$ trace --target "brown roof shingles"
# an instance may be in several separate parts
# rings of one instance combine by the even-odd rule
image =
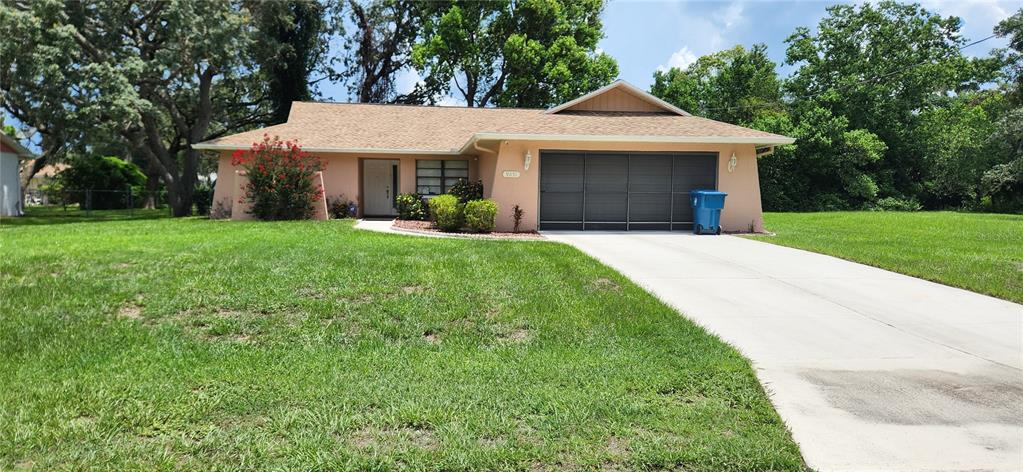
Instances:
[[[452,152],[460,150],[476,133],[583,136],[605,136],[673,138],[709,138],[708,141],[723,142],[733,138],[761,140],[768,144],[786,141],[786,137],[698,117],[669,114],[611,112],[561,113],[549,114],[539,109],[443,107],[341,103],[295,102],[287,123],[219,138],[203,143],[218,148],[247,147],[260,140],[264,134],[296,140],[308,149],[341,149]]]

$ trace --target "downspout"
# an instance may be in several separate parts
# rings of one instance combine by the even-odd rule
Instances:
[[[497,153],[496,151],[488,149],[489,148],[481,147],[478,143],[478,141],[473,141],[472,145],[474,150],[485,153],[494,154],[496,155]]]

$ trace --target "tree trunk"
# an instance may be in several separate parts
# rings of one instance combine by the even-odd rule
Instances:
[[[156,195],[159,188],[160,179],[159,172],[154,169],[151,163],[147,162],[146,171],[147,180],[145,186],[145,192],[143,206],[146,209],[152,209],[156,208]]]

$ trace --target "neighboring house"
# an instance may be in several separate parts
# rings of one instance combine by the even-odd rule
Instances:
[[[231,166],[230,152],[248,148],[265,134],[299,142],[303,149],[328,160],[322,176],[327,197],[343,196],[358,203],[361,216],[394,216],[394,194],[416,192],[427,196],[445,193],[459,178],[482,179],[485,196],[498,202],[497,230],[512,229],[511,209],[518,204],[526,213],[520,229],[620,230],[625,229],[691,229],[690,189],[717,189],[729,193],[721,222],[726,231],[762,230],[762,215],[757,162],[758,150],[770,150],[772,146],[794,143],[794,139],[693,116],[621,80],[586,95],[550,109],[485,108],[294,102],[287,123],[215,139],[194,146],[199,149],[221,151],[214,202],[236,207],[232,217],[246,218],[237,201],[245,178]]]
[[[0,131],[0,216],[22,216],[22,207],[21,200],[22,196],[20,184],[20,160],[25,159],[30,159],[36,156],[33,153],[20,144],[17,140]]]
[[[49,200],[50,195],[44,191],[44,187],[53,184],[58,173],[70,167],[67,164],[60,163],[52,165],[47,165],[38,170],[28,181],[23,190],[26,204],[47,205],[51,203]],[[30,172],[32,163],[31,161],[27,161],[22,166],[21,173],[23,177]]]
[[[69,165],[61,163],[56,164],[47,165],[38,170],[28,182],[25,188],[26,192],[40,189],[42,187],[53,183],[57,175],[64,170],[70,167]],[[28,166],[23,166],[22,173],[24,176],[29,171]]]

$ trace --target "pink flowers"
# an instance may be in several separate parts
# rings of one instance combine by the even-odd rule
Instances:
[[[248,151],[235,151],[232,155],[232,165],[245,168],[249,182],[245,189],[244,200],[252,204],[249,212],[258,219],[299,219],[311,217],[312,212],[312,203],[323,199],[323,187],[313,182],[313,175],[325,168],[325,162],[321,159],[303,151],[296,141],[283,141],[278,137],[264,136],[263,142],[254,143]]]

